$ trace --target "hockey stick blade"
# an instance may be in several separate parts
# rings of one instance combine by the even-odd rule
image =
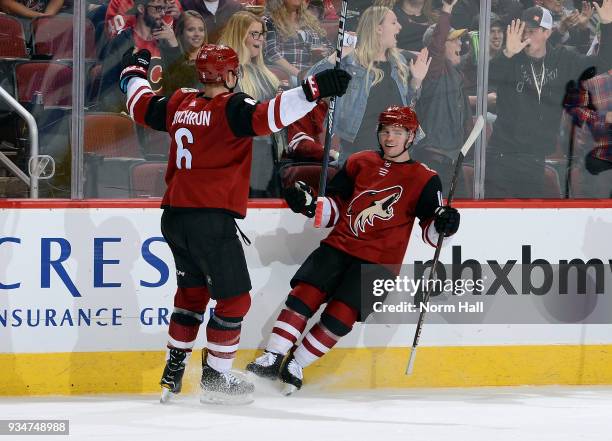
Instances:
[[[464,157],[466,156],[480,134],[483,129],[485,121],[481,114],[477,119],[472,130],[464,144],[461,149],[461,153],[462,153]]]

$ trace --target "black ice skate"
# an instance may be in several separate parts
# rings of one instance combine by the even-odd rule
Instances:
[[[295,360],[295,359],[292,353],[287,359],[283,365],[279,375],[280,380],[286,385],[282,393],[287,396],[298,390],[302,387],[303,379],[303,375],[302,368]]]
[[[162,387],[160,402],[165,403],[172,397],[181,392],[183,374],[184,374],[187,356],[187,352],[181,349],[171,348],[169,351],[167,362],[161,378],[160,384]]]
[[[250,404],[253,400],[254,385],[233,372],[219,372],[208,365],[205,360],[206,358],[204,351],[203,358],[203,367],[200,385],[202,389],[200,400],[202,403],[223,404]]]
[[[264,351],[262,355],[246,366],[246,370],[262,378],[272,379],[274,380],[278,378],[284,356],[284,355],[268,351]]]

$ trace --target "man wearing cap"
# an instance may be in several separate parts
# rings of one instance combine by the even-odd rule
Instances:
[[[597,66],[600,72],[607,71],[612,65],[612,0],[603,0],[602,6],[595,5],[601,21],[602,36],[601,49],[598,57],[587,57],[562,47],[552,47],[548,42],[553,24],[552,15],[547,9],[537,6],[524,10],[523,20],[515,20],[507,27],[506,46],[501,55],[490,61],[489,78],[497,87],[497,118],[487,150],[485,177],[485,196],[489,198],[525,198],[560,197],[545,186],[545,156],[554,151],[559,130],[565,86],[571,80],[575,80],[589,66]]]
[[[457,0],[450,3],[444,1],[437,24],[429,27],[423,35],[423,42],[432,58],[429,71],[423,82],[421,97],[417,104],[417,111],[421,120],[421,124],[426,135],[425,139],[414,147],[414,157],[434,169],[439,175],[442,181],[443,188],[449,188],[450,180],[452,176],[452,164],[458,153],[469,127],[470,113],[466,94],[463,89],[463,77],[460,69],[461,59],[461,37],[466,33],[466,29],[454,30],[450,25],[450,15]]]

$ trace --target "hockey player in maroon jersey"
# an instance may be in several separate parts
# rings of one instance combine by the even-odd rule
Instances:
[[[322,224],[334,228],[321,244],[306,260],[291,280],[292,289],[274,326],[264,353],[247,366],[247,370],[266,378],[279,378],[287,385],[288,393],[301,387],[303,378],[302,370],[328,352],[340,338],[349,333],[357,320],[365,320],[365,311],[361,312],[361,276],[366,273],[394,277],[404,257],[415,218],[419,217],[423,240],[435,247],[438,234],[452,235],[458,230],[460,217],[458,211],[450,206],[441,206],[441,181],[436,173],[424,165],[410,159],[409,150],[419,125],[415,112],[410,107],[391,107],[380,114],[377,128],[380,151],[363,151],[350,156],[343,167],[330,182],[324,202],[324,212]],[[315,212],[316,194],[306,184],[299,182],[284,194],[291,210],[313,217]],[[326,302],[319,322],[314,325],[288,357],[283,361],[304,331],[307,321]]]
[[[351,76],[343,70],[329,70],[306,79],[302,86],[286,91],[269,101],[259,103],[246,94],[232,92],[240,77],[238,57],[234,50],[226,46],[204,45],[198,53],[195,63],[204,90],[179,89],[170,98],[154,95],[146,78],[150,55],[148,51],[126,52],[119,85],[127,97],[127,107],[131,116],[137,123],[168,132],[172,140],[166,176],[167,190],[162,201],[161,231],[173,254],[178,286],[169,328],[167,363],[161,379],[162,402],[180,391],[183,373],[210,298],[216,300],[215,312],[206,325],[207,348],[202,355],[201,401],[209,402],[250,402],[254,385],[230,372],[239,343],[242,320],[249,309],[251,284],[242,247],[238,238],[235,218],[244,218],[246,214],[251,164],[252,137],[272,134],[300,118],[314,108],[318,99],[344,94]]]

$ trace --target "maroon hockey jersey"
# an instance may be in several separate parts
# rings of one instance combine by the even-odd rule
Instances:
[[[162,207],[215,209],[226,211],[236,217],[245,218],[248,199],[252,151],[252,137],[266,135],[276,132],[302,117],[314,108],[316,103],[307,101],[301,86],[287,91],[262,104],[243,93],[223,93],[211,99],[194,89],[179,89],[169,99],[153,94],[148,82],[140,78],[132,78],[127,87],[127,107],[132,118],[140,124],[168,132],[172,139],[166,176],[167,189],[162,201]]]
[[[385,160],[378,151],[363,151],[350,156],[342,169],[329,184],[324,213],[324,224],[335,227],[323,242],[348,254],[373,263],[396,265],[402,262],[406,251],[415,218],[419,217],[424,240],[434,247],[438,236],[432,224],[435,209],[442,203],[440,179],[437,174],[423,164],[412,160],[398,163]]]

